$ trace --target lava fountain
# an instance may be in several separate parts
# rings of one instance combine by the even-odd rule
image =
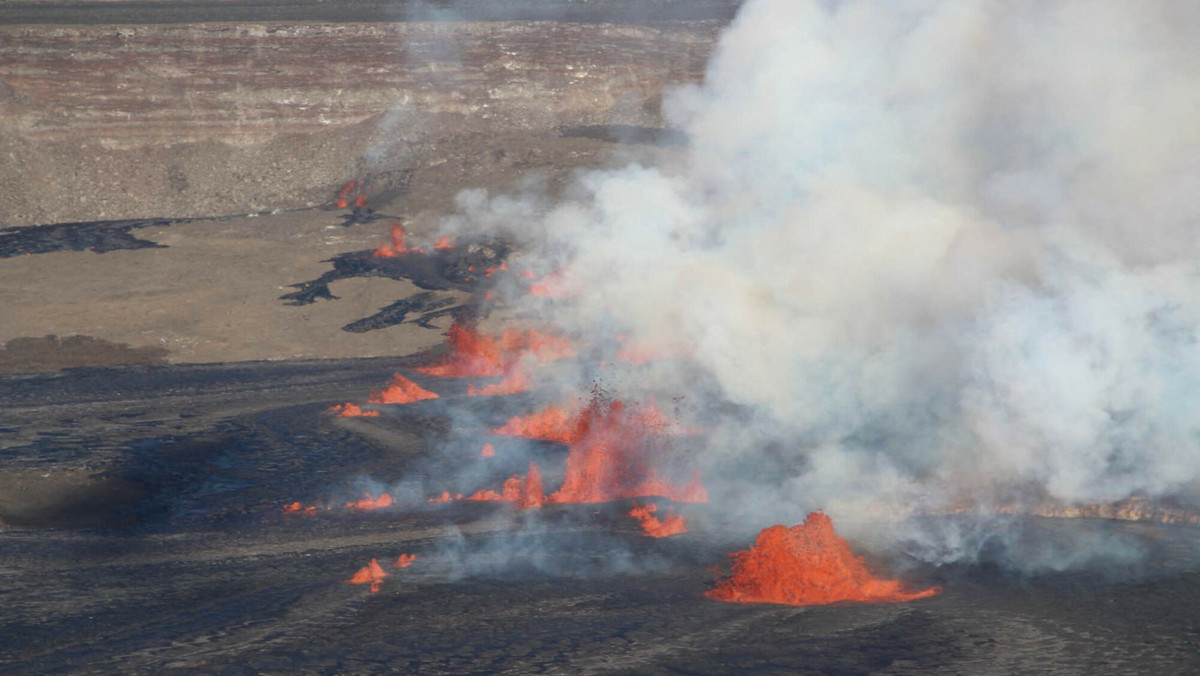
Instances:
[[[437,394],[425,389],[396,372],[389,386],[382,390],[373,392],[368,401],[374,404],[405,404],[424,400],[440,398]]]
[[[658,506],[652,503],[644,505],[635,505],[628,514],[633,518],[638,520],[644,535],[656,538],[661,538],[683,533],[688,531],[685,518],[679,514],[669,513],[661,520],[655,514]]]
[[[875,578],[868,570],[863,560],[852,553],[847,542],[835,533],[831,519],[821,511],[808,514],[803,524],[789,528],[781,525],[772,526],[762,531],[750,549],[731,554],[731,574],[706,593],[707,598],[734,603],[770,603],[801,606],[841,602],[886,603],[903,602],[934,596],[941,590],[936,587],[909,593],[900,581]]]

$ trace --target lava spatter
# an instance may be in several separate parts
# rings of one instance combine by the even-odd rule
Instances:
[[[377,411],[365,410],[353,403],[347,402],[347,403],[330,407],[329,410],[335,412],[337,416],[342,418],[357,417],[379,417],[381,413]]]
[[[425,389],[398,373],[394,373],[392,382],[384,389],[372,393],[369,399],[370,404],[406,404],[424,400],[440,398],[437,394]]]
[[[519,475],[511,477],[505,481],[500,492],[492,490],[481,490],[470,496],[466,500],[479,501],[496,501],[512,503],[524,509],[541,508],[545,502],[545,496],[540,471],[536,464],[530,462],[528,474],[523,477]]]
[[[394,500],[389,494],[385,493],[381,494],[378,498],[373,498],[370,493],[366,493],[365,498],[358,500],[345,503],[345,507],[359,511],[368,511],[390,507],[394,504]]]
[[[904,602],[936,595],[940,590],[936,587],[914,592],[907,591],[900,581],[875,578],[868,570],[863,560],[852,553],[847,542],[835,533],[831,519],[821,511],[808,514],[804,523],[790,528],[778,525],[762,530],[752,548],[731,554],[731,573],[705,595],[711,599],[734,603],[770,603],[792,605],[820,605],[845,601],[871,603]]]
[[[375,558],[372,558],[368,565],[362,568],[353,575],[347,582],[356,585],[366,584],[370,585],[369,589],[370,593],[376,593],[380,590],[383,580],[387,577],[388,573],[383,569]]]
[[[492,433],[556,442],[569,445],[565,478],[561,487],[546,499],[552,503],[597,503],[629,498],[660,496],[680,502],[706,502],[707,496],[698,471],[693,471],[691,481],[680,486],[659,475],[664,463],[662,437],[679,433],[678,428],[653,406],[626,407],[621,401],[602,402],[597,401],[571,416],[563,408],[551,407],[529,416],[515,417]]]
[[[656,515],[657,505],[651,503],[644,505],[634,505],[628,515],[638,521],[645,535],[656,538],[661,538],[687,532],[686,520],[681,514],[669,513],[661,520]]]

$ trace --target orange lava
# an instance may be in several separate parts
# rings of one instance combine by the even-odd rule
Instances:
[[[374,593],[378,592],[384,579],[388,574],[379,564],[376,558],[372,558],[369,564],[358,571],[347,581],[351,584],[370,584],[369,593]]]
[[[448,503],[453,501],[462,499],[463,497],[460,493],[452,497],[449,491],[443,491],[442,494],[436,497],[427,499],[427,502],[432,503]]]
[[[573,351],[569,343],[563,338],[544,335],[534,330],[506,331],[498,338],[481,334],[460,324],[454,324],[447,333],[447,340],[452,350],[440,363],[416,369],[425,374],[443,378],[490,377],[506,375],[513,369],[524,354],[530,354],[542,360],[555,360],[571,355]]]
[[[597,503],[629,498],[660,496],[680,502],[707,502],[707,496],[698,471],[693,471],[691,481],[681,486],[661,478],[658,474],[662,445],[653,438],[681,432],[654,406],[625,407],[619,400],[606,404],[596,402],[570,417],[563,408],[551,407],[529,416],[513,418],[492,433],[563,443],[570,446],[563,485],[547,498],[550,503]]]
[[[540,508],[545,503],[545,498],[540,471],[536,464],[531,462],[527,476],[516,475],[506,480],[500,493],[493,490],[480,490],[466,499],[474,501],[497,501],[513,503],[524,509],[533,508]]]
[[[402,225],[397,224],[393,224],[391,228],[391,236],[392,242],[390,246],[386,245],[381,245],[374,253],[374,257],[397,257],[413,251],[420,252],[420,249],[408,248],[405,243],[406,232]]]
[[[790,528],[777,524],[762,531],[750,549],[732,554],[731,574],[706,593],[708,598],[735,603],[771,603],[791,605],[819,605],[845,601],[872,603],[901,602],[934,596],[941,590],[936,587],[916,592],[907,592],[900,581],[875,578],[867,569],[862,558],[853,555],[847,542],[835,533],[831,519],[822,512],[808,514],[804,523]]]
[[[530,391],[532,387],[532,380],[527,371],[521,367],[517,367],[499,382],[477,388],[473,385],[468,385],[468,396],[505,396]]]
[[[401,554],[393,564],[393,568],[403,569],[409,567],[414,562],[416,558],[415,554]]]
[[[677,534],[688,532],[685,518],[680,514],[668,513],[662,521],[654,515],[657,510],[656,504],[648,504],[643,506],[634,506],[629,515],[639,521],[645,535],[656,538],[662,538]]]
[[[526,416],[516,416],[510,419],[504,426],[491,430],[495,434],[509,436],[516,436],[565,444],[570,444],[576,442],[576,428],[572,424],[572,420],[565,409],[560,407],[550,407]]]
[[[495,456],[495,451],[494,446],[490,443],[485,443],[482,448],[480,455],[481,458],[490,458]]]
[[[357,185],[356,181],[350,181],[345,184],[340,192],[336,201],[337,208],[347,208],[352,203],[356,206],[365,206],[366,202],[366,198]]]
[[[362,408],[352,403],[348,402],[342,405],[334,405],[328,409],[337,413],[337,417],[347,418],[350,417],[379,417],[381,412],[375,411],[363,410]]]
[[[450,249],[454,247],[453,243],[449,237],[443,235],[439,237],[439,238],[434,245],[433,249],[439,250]]]
[[[394,504],[392,497],[386,493],[381,494],[378,498],[372,498],[371,493],[366,493],[364,499],[345,503],[345,507],[361,511],[367,511],[389,507]]]
[[[439,398],[437,394],[423,388],[398,373],[394,373],[392,381],[387,388],[372,393],[369,399],[370,404],[405,404],[423,400]]]
[[[318,512],[318,508],[315,506],[304,506],[301,502],[297,501],[286,505],[283,508],[284,513],[310,515],[314,515]]]

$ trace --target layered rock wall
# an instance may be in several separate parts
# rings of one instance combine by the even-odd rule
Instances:
[[[134,26],[0,26],[0,226],[81,220],[226,214],[310,206],[327,202],[342,182],[365,171],[419,165],[448,138],[474,134],[484,152],[488,136],[523,131],[551,134],[557,126],[609,124],[659,126],[662,90],[674,84],[699,80],[721,24],[711,20],[641,25],[541,22],[337,24],[206,24]]]

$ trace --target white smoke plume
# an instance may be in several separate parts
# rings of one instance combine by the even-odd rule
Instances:
[[[1200,23],[1200,6],[1168,0],[919,0],[887,3],[862,0],[749,0],[722,38],[702,84],[673,92],[665,103],[668,119],[692,139],[682,162],[670,167],[631,166],[583,173],[565,199],[465,192],[445,231],[501,233],[516,240],[543,271],[561,267],[571,298],[542,316],[575,337],[636,336],[639,341],[691,345],[690,362],[607,372],[606,378],[665,397],[684,395],[715,426],[701,463],[727,469],[704,476],[715,501],[756,526],[797,516],[815,506],[849,518],[900,507],[936,511],[965,498],[982,502],[1015,490],[1069,502],[1114,501],[1134,495],[1167,496],[1194,492],[1200,475]],[[766,461],[780,480],[769,490],[737,479]],[[525,313],[546,313],[544,301],[530,298]]]

